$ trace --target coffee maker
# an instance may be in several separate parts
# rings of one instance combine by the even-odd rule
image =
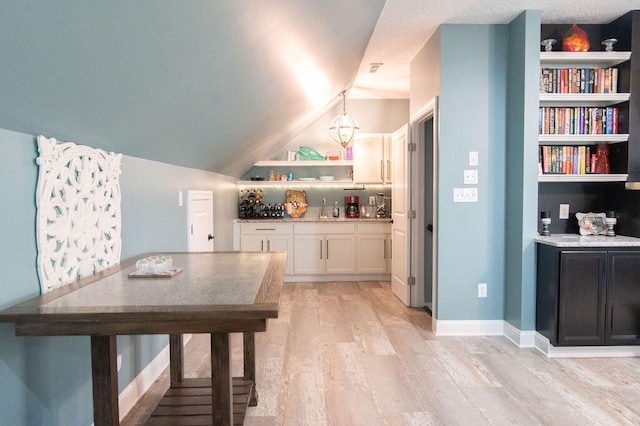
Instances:
[[[359,218],[359,196],[345,196],[345,217],[350,218]]]

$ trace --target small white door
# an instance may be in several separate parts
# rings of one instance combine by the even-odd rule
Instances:
[[[212,191],[188,191],[188,250],[191,252],[210,252],[214,251],[213,215],[213,195]]]
[[[410,221],[409,217],[410,209],[410,199],[408,195],[410,182],[410,154],[408,150],[408,125],[404,125],[392,134],[392,234],[392,269],[391,273],[392,291],[405,305],[410,306],[410,288],[409,284],[410,264]]]

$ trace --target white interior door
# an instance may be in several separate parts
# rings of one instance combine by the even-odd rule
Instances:
[[[214,251],[213,214],[213,195],[212,191],[188,191],[188,248],[190,252],[209,252]]]
[[[404,125],[392,134],[392,245],[392,266],[391,277],[393,293],[407,306],[411,305],[411,295],[409,282],[410,268],[410,246],[411,240],[410,235],[410,197],[408,196],[410,188],[410,157],[408,137],[408,125]]]

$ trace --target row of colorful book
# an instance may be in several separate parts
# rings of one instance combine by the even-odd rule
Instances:
[[[540,93],[572,93],[576,94],[581,93],[617,93],[618,81],[618,68],[541,68],[540,79]]]
[[[583,175],[588,174],[603,173],[602,168],[598,171],[598,154],[596,146],[590,146],[541,146],[539,155],[540,169],[543,174],[579,174]],[[608,162],[608,157],[601,160]]]
[[[618,107],[539,107],[539,134],[573,134],[577,135],[596,134],[618,134],[618,121],[619,111]]]

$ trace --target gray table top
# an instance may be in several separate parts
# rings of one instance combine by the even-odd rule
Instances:
[[[277,316],[286,260],[286,253],[235,252],[215,252],[211,253],[161,253],[172,256],[174,266],[183,268],[182,272],[170,278],[129,278],[128,274],[135,271],[135,262],[146,255],[128,260],[112,268],[1,311],[0,322],[14,322],[18,324],[16,333],[39,335],[74,334],[135,334],[177,332],[182,324],[186,333],[208,328],[227,329],[241,328],[241,323],[250,328],[264,328],[258,322]]]

